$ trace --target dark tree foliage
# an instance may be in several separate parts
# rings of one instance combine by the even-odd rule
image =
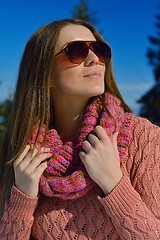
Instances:
[[[156,83],[145,95],[141,97],[141,99],[137,102],[142,103],[142,105],[140,115],[140,116],[144,117],[148,119],[153,123],[160,126],[160,83]]]
[[[9,98],[7,99],[0,104],[0,146],[1,144],[2,143],[6,128],[9,115],[11,111],[11,108],[12,100]]]
[[[156,22],[155,26],[157,30],[157,36],[150,36],[148,37],[150,42],[151,46],[148,50],[147,52],[147,56],[149,60],[149,62],[153,69],[154,77],[156,82],[160,82],[160,15],[157,15],[156,18]]]
[[[154,86],[143,96],[137,102],[141,103],[140,116],[147,118],[152,122],[160,126],[160,14],[159,14],[157,15],[156,16],[156,21],[155,26],[157,31],[156,32],[156,36],[150,36],[148,37],[150,44],[150,46],[147,51],[147,57],[152,68],[154,76],[155,82]]]
[[[92,24],[96,24],[97,21],[95,16],[95,12],[90,10],[87,4],[87,1],[85,0],[80,0],[80,3],[76,6],[72,16],[73,18],[77,18],[91,23]]]

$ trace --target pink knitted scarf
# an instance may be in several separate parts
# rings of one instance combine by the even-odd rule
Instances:
[[[44,195],[52,197],[58,197],[64,199],[73,199],[78,198],[83,196],[91,189],[92,189],[95,183],[89,176],[84,166],[79,157],[79,153],[82,149],[82,143],[87,137],[89,133],[93,130],[96,125],[101,125],[105,130],[109,137],[116,131],[120,132],[117,139],[118,143],[118,148],[121,162],[122,160],[130,141],[130,131],[133,120],[133,114],[124,112],[124,110],[120,107],[121,103],[119,99],[110,93],[104,93],[105,100],[105,104],[108,110],[113,118],[108,115],[104,109],[103,111],[101,104],[100,97],[93,98],[91,102],[88,106],[84,114],[81,126],[76,136],[68,141],[64,142],[62,140],[55,129],[48,130],[46,134],[45,142],[45,146],[49,147],[54,155],[49,159],[47,168],[42,176],[40,180],[40,190]],[[43,127],[37,141],[37,146],[41,146],[44,145],[44,141],[45,127]],[[37,130],[35,129],[32,136],[30,143],[34,143],[37,134]]]

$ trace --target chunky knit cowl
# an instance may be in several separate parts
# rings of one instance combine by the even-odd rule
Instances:
[[[73,199],[81,197],[85,195],[88,191],[94,187],[96,183],[90,178],[82,162],[79,157],[79,152],[82,151],[82,142],[87,138],[88,134],[92,132],[96,125],[101,125],[104,129],[110,138],[115,131],[119,133],[117,139],[120,159],[121,163],[125,154],[130,141],[130,133],[131,127],[133,120],[133,114],[125,112],[121,106],[121,103],[119,99],[110,93],[104,93],[104,103],[110,114],[107,113],[105,109],[103,109],[100,99],[102,96],[92,98],[84,113],[81,125],[76,135],[72,138],[63,142],[56,129],[46,130],[45,126],[41,130],[38,138],[36,143],[37,147],[44,146],[49,147],[53,154],[48,161],[48,165],[42,176],[40,180],[40,190],[44,195],[52,197],[57,197],[63,199]],[[35,127],[33,131],[32,137],[30,143],[32,145],[35,141],[38,129]],[[45,137],[45,143],[44,140],[44,135]]]

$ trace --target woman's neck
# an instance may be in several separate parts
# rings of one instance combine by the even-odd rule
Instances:
[[[69,138],[74,136],[79,128],[82,120],[83,113],[86,107],[88,100],[89,99],[85,99],[71,98],[73,97],[68,98],[64,98],[63,100],[62,96],[58,101],[54,101],[54,126],[62,138]]]

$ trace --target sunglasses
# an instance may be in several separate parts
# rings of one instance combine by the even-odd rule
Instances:
[[[111,49],[108,44],[104,42],[94,41],[73,41],[66,44],[61,51],[60,51],[54,56],[55,58],[61,55],[62,54],[66,54],[66,57],[67,55],[69,61],[74,64],[81,64],[87,57],[89,50],[91,50],[99,59],[99,64],[104,65],[110,61],[111,59]]]

